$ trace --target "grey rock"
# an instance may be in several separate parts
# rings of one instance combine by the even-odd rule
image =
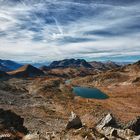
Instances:
[[[120,129],[119,129],[111,127],[104,127],[103,129],[99,131],[99,132],[109,139],[118,138],[119,138],[127,140],[132,140],[135,135],[134,131],[133,131],[129,129],[124,129],[126,130]]]
[[[118,128],[118,126],[115,120],[111,114],[106,115],[108,116],[104,116],[106,117],[102,119],[100,123],[96,126],[96,130],[101,134],[102,134],[110,140],[122,139],[129,140],[133,140],[133,139],[135,136],[135,132],[132,130],[128,129],[124,129]]]
[[[107,114],[109,115],[105,115],[107,116],[101,120],[101,121],[96,127],[97,130],[100,130],[105,127],[110,126],[116,126],[117,125],[115,120],[113,116],[111,114]]]
[[[127,140],[131,140],[135,135],[135,132],[129,129],[124,129],[126,130],[121,129],[117,129],[117,135],[122,138]]]

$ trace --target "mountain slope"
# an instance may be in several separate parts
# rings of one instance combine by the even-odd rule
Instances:
[[[93,68],[100,70],[108,70],[118,68],[121,66],[115,63],[116,62],[109,61],[105,63],[101,62],[93,61],[88,63],[91,65],[92,65]]]
[[[0,62],[0,69],[1,71],[5,71],[5,72],[10,70],[5,66],[3,66]]]
[[[41,70],[31,65],[25,65],[23,66],[18,69],[14,71],[8,72],[10,75],[18,77],[29,77],[40,76],[44,74]]]
[[[7,71],[9,71],[14,70],[22,66],[22,65],[10,60],[4,60],[0,59],[0,70]]]
[[[83,85],[100,86],[106,86],[123,85],[130,85],[134,84],[136,85],[140,84],[140,61],[137,62],[133,64],[131,64],[115,69],[109,70],[105,72],[102,72],[96,75],[91,76],[87,76],[83,78],[75,79],[75,83],[77,84],[77,83],[82,85],[83,83]]]
[[[39,70],[45,71],[45,72],[49,70],[49,67],[48,67],[44,65],[38,68],[41,69]]]
[[[0,70],[0,78],[10,76],[5,72]]]
[[[121,66],[117,64],[116,63],[111,61],[107,61],[105,64],[105,66],[109,69],[114,69],[122,67]]]
[[[66,59],[59,61],[55,61],[50,64],[50,67],[53,68],[57,68],[62,67],[60,68],[74,67],[79,67],[92,68],[92,66],[87,62],[83,59],[76,59],[78,60],[74,59]]]

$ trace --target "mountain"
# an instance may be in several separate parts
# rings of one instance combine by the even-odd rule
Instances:
[[[7,71],[15,70],[20,67],[22,66],[22,65],[10,60],[4,60],[0,59],[0,70],[8,72]]]
[[[74,67],[79,67],[92,68],[92,66],[87,62],[83,59],[76,59],[78,60],[74,59],[63,59],[65,60],[58,61],[54,61],[48,66],[52,68],[57,68],[62,67],[60,68]]]
[[[80,78],[80,79],[76,81],[76,85],[79,82],[82,86],[82,84],[88,86],[90,85],[95,86],[106,86],[123,85],[135,85],[135,86],[140,84],[140,61],[137,62],[132,64],[126,65],[122,67],[117,68],[103,72],[100,73],[96,75],[90,76],[85,76],[84,78]]]
[[[106,70],[115,69],[120,67],[121,66],[115,63],[116,62],[108,61],[104,63],[103,62],[91,61],[93,62],[89,62],[90,66],[91,64],[94,69],[102,70]]]
[[[105,64],[101,62],[93,61],[88,63],[95,69],[102,70],[106,70]]]
[[[10,70],[5,66],[3,66],[0,62],[0,69],[1,71],[5,71],[5,72]]]
[[[50,69],[48,66],[42,65],[44,66],[39,67],[39,69],[46,72],[47,71]]]
[[[131,73],[129,74],[137,75],[137,77],[140,73],[140,60],[132,64],[127,65],[121,68],[123,69],[120,69],[124,72]]]
[[[121,67],[120,65],[116,63],[111,61],[107,61],[105,64],[105,66],[109,69],[115,69]]]
[[[7,73],[13,76],[20,77],[29,77],[40,76],[44,74],[43,71],[42,71],[39,69],[33,66],[28,64],[29,65],[25,65],[14,71],[13,71]]]
[[[10,76],[5,72],[0,70],[0,79],[1,77],[5,77]]]

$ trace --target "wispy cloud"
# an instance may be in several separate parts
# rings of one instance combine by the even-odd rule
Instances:
[[[66,1],[52,0],[39,0],[35,1],[31,0],[0,0],[0,54],[1,58],[17,60],[18,61],[50,61],[58,59],[68,58],[72,57],[79,58],[84,58],[90,60],[94,59],[101,60],[111,59],[115,60],[128,59],[140,59],[140,44],[139,40],[140,36],[140,2],[137,0],[132,1],[128,0],[119,0],[115,2],[111,0],[102,1],[82,0],[77,1],[73,0]]]

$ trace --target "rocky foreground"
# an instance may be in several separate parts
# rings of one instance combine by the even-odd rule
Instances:
[[[139,117],[132,121],[124,125],[120,124],[116,120],[112,115],[113,114],[108,114],[96,124],[96,127],[90,128],[87,127],[86,124],[83,124],[79,116],[72,112],[68,122],[67,123],[64,130],[60,132],[55,133],[54,131],[50,132],[45,131],[47,133],[43,134],[38,131],[36,133],[32,133],[27,130],[23,124],[24,119],[9,110],[6,111],[2,109],[0,109],[0,135],[1,139],[6,140],[21,140],[19,139],[26,140],[50,140],[54,139],[55,140],[72,140],[70,139],[77,140],[81,140],[85,139],[90,140],[139,140],[140,138],[140,117]]]

